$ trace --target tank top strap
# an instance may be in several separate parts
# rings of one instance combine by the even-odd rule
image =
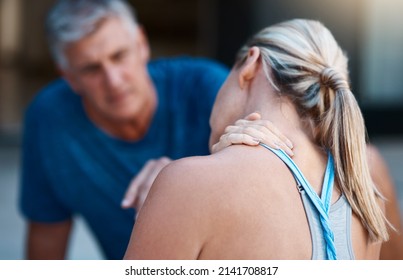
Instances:
[[[331,260],[336,260],[336,251],[334,241],[334,234],[330,226],[329,214],[334,181],[334,167],[333,158],[330,152],[328,150],[328,159],[322,189],[321,197],[318,196],[293,160],[281,149],[273,149],[261,142],[260,145],[271,151],[279,157],[287,166],[292,173],[299,187],[303,189],[319,213],[321,225],[326,243],[327,258]]]

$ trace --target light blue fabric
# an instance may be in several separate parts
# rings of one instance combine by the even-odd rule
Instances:
[[[351,228],[352,210],[350,205],[343,194],[334,204],[332,204],[329,212],[329,216],[331,227],[333,231],[335,239],[334,241],[338,260],[351,260],[355,258],[354,256],[351,238]],[[300,191],[302,200],[306,213],[309,224],[312,242],[312,260],[322,260],[327,258],[327,246],[320,219],[320,215],[302,187],[301,186]]]
[[[288,167],[291,171],[297,182],[298,186],[303,189],[319,213],[321,225],[323,230],[323,235],[326,242],[326,247],[327,259],[332,260],[337,259],[334,238],[334,234],[331,228],[331,225],[329,217],[329,213],[334,181],[334,169],[333,158],[330,152],[328,152],[328,159],[325,176],[323,183],[321,197],[318,196],[295,163],[283,150],[279,149],[280,150],[273,149],[262,143],[261,144],[262,146],[276,154]]]

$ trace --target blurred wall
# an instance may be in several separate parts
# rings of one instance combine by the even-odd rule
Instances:
[[[403,104],[403,31],[402,29],[403,23],[402,13],[403,9],[403,0],[367,0],[364,7],[365,13],[362,35],[364,43],[362,46],[362,62],[360,66],[361,72],[362,95],[366,97],[361,101],[369,106],[378,106],[393,107],[396,103]]]

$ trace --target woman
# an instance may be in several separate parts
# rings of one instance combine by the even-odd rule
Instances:
[[[148,259],[378,259],[382,242],[388,239],[387,224],[383,211],[383,202],[371,179],[366,157],[365,128],[361,113],[348,84],[347,60],[331,34],[323,25],[315,21],[297,19],[269,27],[256,34],[239,52],[236,63],[217,97],[210,120],[212,131],[210,143],[216,143],[226,126],[248,113],[259,111],[263,119],[271,120],[294,144],[292,161],[280,150],[274,150],[264,145],[251,147],[243,145],[231,146],[209,156],[187,158],[174,162],[164,169],[157,178],[138,218],[125,258]]]

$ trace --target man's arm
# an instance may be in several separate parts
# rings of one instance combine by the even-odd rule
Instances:
[[[48,98],[49,94],[54,95],[59,95],[61,81],[59,80],[38,93],[25,112],[24,121],[22,151],[21,174],[19,196],[19,207],[22,215],[26,221],[25,254],[25,258],[30,259],[63,259],[66,253],[66,249],[72,224],[71,218],[72,212],[62,204],[57,197],[50,179],[49,174],[53,171],[46,168],[45,163],[49,156],[49,147],[53,140],[49,140],[51,131],[55,133],[55,128],[61,125],[57,122],[53,123],[48,120],[55,121],[54,109]]]
[[[400,211],[393,181],[389,173],[387,165],[377,148],[372,145],[369,145],[367,150],[368,154],[368,160],[372,179],[379,190],[386,199],[386,216],[389,222],[395,227],[396,231],[390,229],[390,239],[382,245],[381,254],[380,258],[389,260],[394,259],[403,259],[403,245],[402,220],[400,216]]]
[[[72,226],[72,221],[68,219],[68,221],[56,223],[49,224],[34,222],[29,222],[28,226],[27,247],[26,258],[33,260],[59,260],[65,258],[70,233]]]
[[[132,208],[136,209],[138,214],[143,204],[154,181],[157,176],[162,169],[172,161],[166,157],[161,157],[163,158],[149,160],[136,176],[133,179],[130,183],[121,204],[122,208]]]

